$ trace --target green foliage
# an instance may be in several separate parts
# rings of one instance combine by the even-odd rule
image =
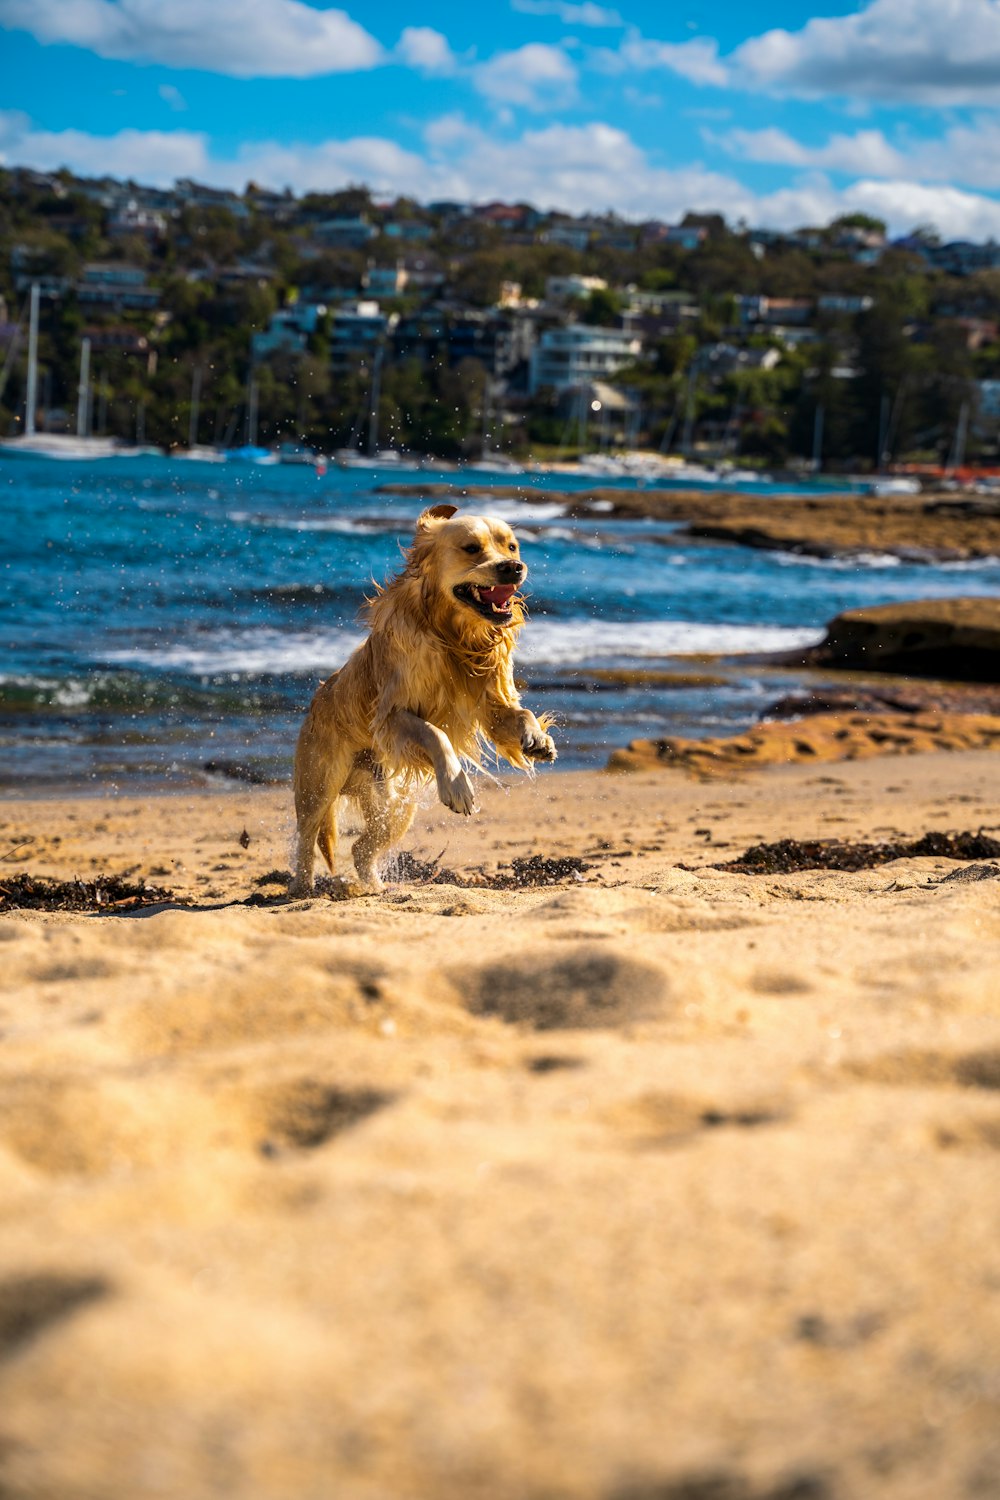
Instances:
[[[596,288],[590,292],[589,296],[581,305],[579,312],[579,321],[585,324],[597,326],[614,326],[619,322],[622,306],[622,298],[610,288]]]
[[[862,212],[854,212],[840,216],[831,222],[828,231],[834,234],[841,229],[857,229],[876,234],[885,234],[887,227],[885,221]]]
[[[543,299],[548,277],[576,273],[603,277],[610,290],[593,292],[575,315],[595,325],[615,325],[628,302],[622,288],[677,292],[701,311],[680,330],[648,320],[645,356],[615,377],[642,408],[641,442],[678,441],[690,403],[696,442],[706,434],[729,451],[768,465],[810,455],[821,409],[825,463],[874,464],[880,442],[896,458],[910,452],[947,455],[963,406],[972,413],[976,378],[1000,378],[1000,338],[970,354],[960,317],[1000,321],[1000,271],[956,279],[933,270],[915,253],[888,248],[876,266],[861,265],[834,242],[843,231],[882,232],[882,223],[868,214],[845,214],[823,231],[817,249],[778,245],[758,259],[747,232],[732,233],[720,215],[688,214],[684,222],[707,230],[697,251],[655,241],[618,248],[594,243],[585,253],[545,242],[544,231],[513,233],[470,219],[438,219],[411,198],[380,209],[361,185],[289,201],[275,219],[256,189],[239,204],[183,207],[161,238],[108,239],[106,208],[67,172],[36,180],[0,168],[0,292],[13,320],[27,300],[14,274],[64,278],[71,288],[60,302],[43,301],[40,346],[42,398],[51,406],[74,411],[82,331],[130,328],[148,339],[146,352],[94,351],[95,408],[110,433],[167,444],[187,442],[195,370],[202,371],[198,441],[243,440],[252,338],[281,306],[330,299],[303,352],[277,354],[256,365],[261,442],[298,437],[325,449],[366,442],[372,381],[368,359],[334,372],[330,363],[330,332],[337,294],[359,294],[371,250],[317,250],[312,229],[322,219],[363,216],[377,227],[390,219],[426,222],[433,238],[417,252],[437,258],[445,275],[447,304],[493,307],[503,282],[517,282],[526,298]],[[486,370],[474,359],[452,369],[436,352],[394,361],[390,344],[382,373],[378,415],[380,444],[453,457],[476,452],[496,414],[484,421]],[[735,294],[814,299],[822,295],[872,297],[875,305],[865,314],[826,313],[813,318],[814,340],[798,351],[737,327]],[[80,306],[72,289],[86,263],[96,260],[139,265],[161,298],[155,313]],[[568,425],[544,393],[531,402],[515,391],[508,398],[513,442],[559,445]],[[705,347],[723,342],[748,350],[777,345],[782,359],[771,371],[707,358]],[[0,404],[0,430],[9,430],[24,405],[23,359],[15,362]],[[410,288],[385,310],[418,313],[429,296]],[[384,237],[372,244],[390,258],[408,249]]]

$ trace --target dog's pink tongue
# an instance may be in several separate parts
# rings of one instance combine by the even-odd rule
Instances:
[[[509,586],[505,585],[491,588],[479,587],[480,598],[491,604],[503,605],[516,593],[516,586]]]

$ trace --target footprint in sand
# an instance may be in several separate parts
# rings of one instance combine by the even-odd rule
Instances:
[[[53,1324],[67,1317],[77,1309],[106,1296],[111,1290],[110,1284],[101,1277],[39,1272],[32,1272],[8,1277],[0,1281],[0,1361],[10,1357],[28,1342]]]
[[[944,1150],[973,1151],[1000,1150],[1000,1115],[993,1114],[986,1116],[972,1116],[938,1125],[933,1132],[934,1144]]]
[[[525,1024],[536,1030],[612,1028],[654,1015],[663,1009],[668,997],[668,978],[663,971],[601,947],[587,945],[553,957],[548,952],[521,954],[473,972],[454,970],[451,978],[472,1014],[495,1017],[512,1024]]]
[[[807,1473],[761,1485],[741,1475],[727,1471],[713,1471],[684,1477],[643,1479],[617,1486],[604,1496],[602,1500],[833,1500],[833,1493],[825,1479],[820,1476]]]
[[[627,1139],[629,1144],[641,1149],[687,1144],[707,1131],[726,1129],[742,1130],[783,1123],[790,1118],[790,1113],[781,1100],[759,1099],[731,1102],[649,1091],[637,1097],[623,1101],[606,1112],[604,1122]]]
[[[930,1050],[913,1049],[906,1052],[887,1054],[872,1058],[845,1063],[843,1071],[858,1080],[904,1087],[953,1087],[990,1090],[1000,1090],[1000,1049],[988,1049],[962,1054],[952,1054]]]
[[[397,1095],[370,1088],[341,1088],[313,1079],[300,1079],[260,1092],[250,1115],[258,1114],[257,1147],[264,1156],[275,1156],[286,1151],[303,1151],[321,1146],[395,1101]]]

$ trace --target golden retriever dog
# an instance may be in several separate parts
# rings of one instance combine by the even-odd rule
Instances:
[[[461,758],[478,766],[487,742],[510,764],[527,770],[534,761],[555,761],[557,751],[545,725],[521,705],[513,674],[513,650],[525,617],[519,590],[528,573],[512,530],[497,518],[459,514],[453,505],[436,505],[421,513],[403,570],[365,604],[370,636],[316,692],[298,740],[294,776],[298,847],[292,894],[302,896],[312,892],[316,845],[333,871],[339,800],[349,798],[360,811],[364,828],[351,849],[361,891],[380,889],[379,860],[410,826],[421,789],[433,775],[441,803],[463,816],[475,811],[475,791]]]

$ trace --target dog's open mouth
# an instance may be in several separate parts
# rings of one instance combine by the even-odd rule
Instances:
[[[457,586],[453,592],[458,599],[476,609],[479,614],[494,623],[503,624],[510,622],[513,618],[512,602],[517,590],[517,585],[497,585],[489,587],[466,583]]]

